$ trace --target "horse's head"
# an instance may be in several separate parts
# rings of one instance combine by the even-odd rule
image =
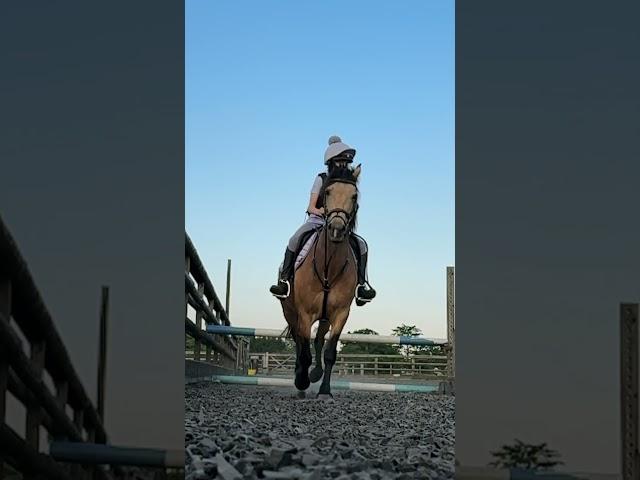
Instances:
[[[354,170],[347,167],[342,168],[338,168],[331,173],[327,180],[327,184],[324,194],[324,202],[328,233],[330,241],[339,242],[344,240],[355,224],[358,205],[358,193],[357,182],[362,168],[359,164]]]

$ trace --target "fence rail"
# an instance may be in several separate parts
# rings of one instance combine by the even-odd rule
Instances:
[[[69,467],[58,463],[40,451],[42,428],[53,438],[76,442],[106,443],[107,436],[99,416],[88,396],[71,362],[70,358],[24,260],[4,223],[0,217],[0,446],[0,479],[8,472],[7,464],[23,474],[23,478],[45,478],[66,479],[87,477],[93,473],[90,467]],[[7,422],[7,404],[8,394],[12,395],[26,410],[24,437],[17,433]],[[94,470],[98,478],[106,478],[102,470]]]
[[[356,354],[344,354],[338,353],[335,369],[336,375],[352,375],[381,377],[386,376],[400,376],[424,379],[441,379],[449,372],[448,357],[437,355],[412,355],[408,356],[400,355]],[[280,374],[292,374],[295,368],[295,353],[275,353],[267,352],[265,353],[249,353],[249,363],[257,370],[257,374],[267,375]],[[187,358],[193,358],[193,349],[185,352]]]

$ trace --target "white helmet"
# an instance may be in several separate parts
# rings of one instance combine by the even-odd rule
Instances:
[[[341,154],[345,153],[347,158],[345,160],[349,163],[353,161],[353,157],[356,155],[356,150],[344,143],[342,141],[340,137],[334,135],[329,138],[328,143],[329,145],[325,152],[324,157],[324,162],[326,166],[331,159]]]

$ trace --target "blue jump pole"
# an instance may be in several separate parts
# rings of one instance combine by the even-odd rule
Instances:
[[[455,477],[459,480],[475,480],[479,479],[488,480],[588,480],[592,479],[605,480],[611,480],[618,479],[618,476],[605,474],[571,473],[544,471],[536,471],[520,469],[494,469],[487,467],[457,467]]]
[[[184,450],[166,450],[142,448],[119,447],[109,445],[78,442],[71,442],[55,441],[50,444],[49,453],[55,460],[63,462],[89,464],[99,464],[137,466],[183,468],[185,459]]]

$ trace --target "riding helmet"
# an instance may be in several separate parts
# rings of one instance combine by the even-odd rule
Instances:
[[[325,152],[324,157],[324,161],[326,166],[334,157],[341,156],[344,161],[351,163],[356,153],[356,150],[344,143],[342,141],[340,137],[334,135],[329,138],[328,143],[329,145]]]

